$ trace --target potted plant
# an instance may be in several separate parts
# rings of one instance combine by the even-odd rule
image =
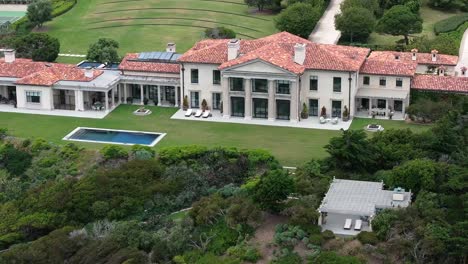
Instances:
[[[183,111],[186,111],[187,110],[189,106],[188,97],[186,94],[183,99]]]
[[[324,105],[321,109],[321,113],[320,116],[325,118],[326,116],[326,109]]]
[[[349,121],[349,111],[347,107],[348,106],[344,106],[344,110],[342,116],[342,120],[346,122],[347,121]]]
[[[126,98],[127,104],[129,104],[133,103],[133,98],[132,97],[128,97]]]
[[[149,99],[145,97],[144,97],[143,101],[144,105],[148,105]]]
[[[306,103],[303,103],[303,105],[301,113],[301,118],[303,119],[307,119],[309,115],[308,110]]]
[[[202,110],[203,112],[207,110],[207,105],[208,107],[207,101],[204,99],[203,99],[201,104],[202,108]]]

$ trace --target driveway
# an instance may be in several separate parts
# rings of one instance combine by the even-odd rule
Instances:
[[[455,70],[459,74],[461,74],[461,72],[460,68],[463,66],[468,67],[468,29],[466,29],[464,33],[464,35],[461,42],[459,56],[459,60]],[[465,73],[467,77],[468,77],[468,73]]]
[[[335,29],[334,19],[335,15],[340,12],[340,4],[345,0],[331,0],[329,5],[326,10],[309,37],[310,41],[325,44],[336,44],[341,36],[341,32]]]

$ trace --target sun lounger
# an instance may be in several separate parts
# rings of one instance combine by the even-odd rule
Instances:
[[[189,117],[193,114],[193,110],[191,109],[187,109],[187,111],[185,113],[185,117]]]
[[[361,230],[362,224],[362,220],[356,220],[355,223],[354,230],[359,230],[357,231]]]
[[[351,229],[352,223],[352,219],[347,219],[345,220],[344,229],[349,230]]]
[[[211,116],[211,112],[208,110],[207,110],[203,113],[202,117],[205,118],[207,118]]]
[[[332,119],[332,124],[337,124],[338,122],[338,118],[336,117]]]
[[[203,112],[202,110],[197,110],[195,114],[195,117],[198,117],[202,116]]]
[[[326,123],[326,119],[322,116],[319,118],[320,124],[325,124]]]

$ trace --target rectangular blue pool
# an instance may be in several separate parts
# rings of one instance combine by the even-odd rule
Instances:
[[[119,130],[109,129],[94,128],[82,127],[78,127],[69,134],[62,139],[64,140],[79,141],[84,142],[105,143],[110,144],[133,145],[140,145],[153,146],[157,144],[165,135],[165,133],[144,132],[140,131]]]

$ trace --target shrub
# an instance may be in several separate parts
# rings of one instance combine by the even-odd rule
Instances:
[[[219,194],[215,194],[208,197],[203,197],[198,201],[194,203],[191,210],[189,214],[197,225],[210,225],[214,224],[215,220],[222,215],[222,211],[226,208],[227,204],[225,200]]]
[[[289,225],[285,224],[278,224],[275,229],[274,242],[281,247],[292,248],[305,238],[308,234],[298,226]]]
[[[138,159],[145,160],[150,159],[155,157],[155,153],[156,154],[154,149],[148,146],[138,145],[133,145],[131,149],[131,154],[134,159]]]
[[[0,128],[0,140],[3,140],[8,134],[8,129],[4,128]]]
[[[373,245],[377,244],[379,240],[378,239],[376,234],[372,232],[362,231],[357,235],[357,239],[363,244],[369,244]]]
[[[325,240],[329,240],[335,238],[335,234],[330,230],[326,230],[322,232],[322,238]]]
[[[281,208],[279,202],[280,202],[286,199],[288,195],[294,191],[294,180],[290,177],[286,171],[280,170],[276,170],[268,173],[262,176],[257,184],[254,189],[254,200],[259,203],[262,208],[277,211]]]
[[[226,221],[229,226],[233,228],[239,225],[248,225],[252,227],[256,227],[259,226],[262,219],[262,213],[258,207],[248,198],[240,197],[233,197],[228,200],[230,205],[226,212]]]
[[[6,144],[0,147],[0,167],[4,167],[10,174],[15,175],[21,175],[31,166],[32,156],[28,153],[17,149],[11,144]]]
[[[254,247],[245,243],[246,242],[241,242],[241,243],[235,246],[228,248],[227,253],[227,255],[235,257],[241,259],[241,260],[250,262],[255,263],[261,258],[261,255],[259,251]]]
[[[223,27],[216,27],[214,28],[209,28],[205,30],[205,36],[209,38],[216,39],[232,39],[236,37],[236,33],[231,29]]]
[[[33,153],[37,153],[41,151],[46,150],[51,148],[50,144],[44,139],[40,138],[36,138],[32,143],[31,148],[31,152]]]
[[[314,234],[309,237],[309,243],[313,244],[314,245],[320,246],[322,245],[324,241],[323,237],[319,234]]]
[[[125,159],[128,157],[128,153],[127,152],[123,147],[115,145],[108,145],[104,147],[103,147],[100,152],[106,160],[115,159]]]

